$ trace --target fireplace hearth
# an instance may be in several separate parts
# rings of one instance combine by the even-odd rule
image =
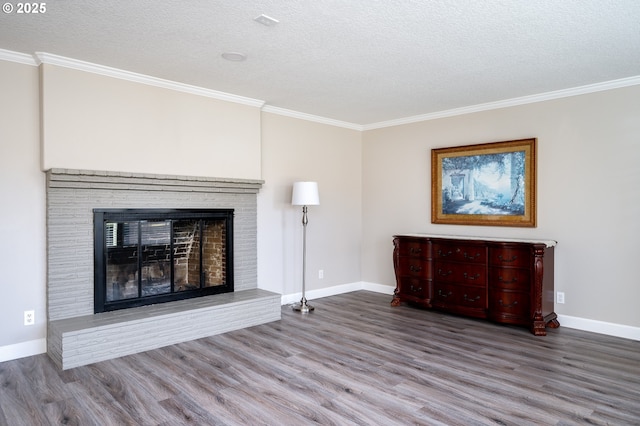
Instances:
[[[94,209],[94,284],[95,288],[94,309],[96,313],[223,293],[233,292],[233,209]]]

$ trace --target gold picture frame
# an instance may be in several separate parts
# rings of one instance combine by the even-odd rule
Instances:
[[[441,224],[528,227],[536,227],[536,152],[537,138],[525,139],[446,148],[432,149],[431,154],[432,182],[432,223]]]

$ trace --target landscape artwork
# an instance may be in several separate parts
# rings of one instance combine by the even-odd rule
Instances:
[[[510,141],[432,150],[432,222],[446,224],[516,226],[535,227],[535,158],[536,138],[526,140]]]

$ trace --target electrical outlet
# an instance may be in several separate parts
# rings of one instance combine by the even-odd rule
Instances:
[[[35,314],[34,310],[27,310],[29,311],[24,311],[24,324],[25,326],[34,325],[35,321]]]
[[[323,279],[324,277],[324,272],[321,268],[318,272],[318,277],[319,279]]]
[[[556,302],[559,304],[564,304],[565,302],[565,293],[563,292],[557,292],[556,297]]]

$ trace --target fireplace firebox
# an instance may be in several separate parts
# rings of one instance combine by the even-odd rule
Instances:
[[[94,209],[94,312],[97,313],[234,291],[233,278],[233,209]]]

